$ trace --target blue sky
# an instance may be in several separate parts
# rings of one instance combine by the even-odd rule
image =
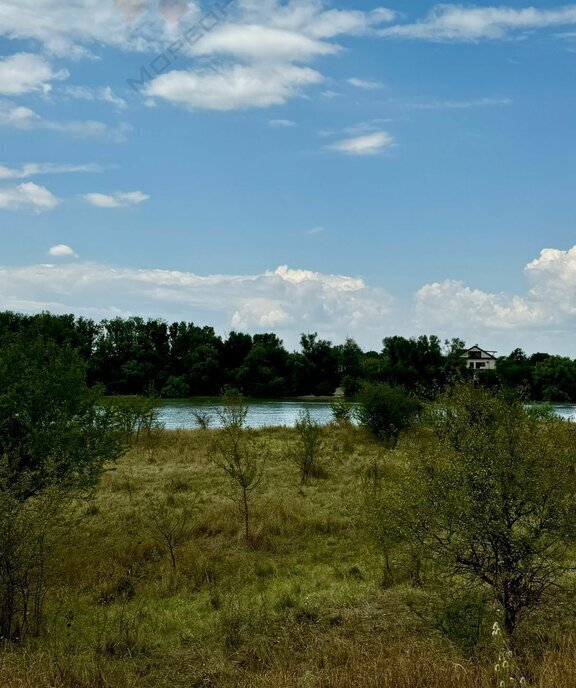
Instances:
[[[576,5],[549,2],[463,5],[407,2],[322,2],[315,0],[237,0],[223,9],[179,0],[79,0],[72,6],[55,0],[0,0],[0,307],[33,312],[45,309],[100,317],[148,315],[215,325],[220,332],[275,330],[293,347],[301,331],[316,331],[339,342],[346,334],[375,349],[384,335],[428,332],[463,338],[503,352],[519,346],[573,355],[576,318],[575,135]],[[140,87],[130,88],[143,66],[150,76]],[[211,10],[217,18],[211,31],[201,19]]]

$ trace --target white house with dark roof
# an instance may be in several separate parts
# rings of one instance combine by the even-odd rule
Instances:
[[[495,356],[496,351],[488,351],[481,348],[477,345],[463,351],[461,355],[467,361],[466,366],[468,369],[476,371],[495,370],[497,360]]]

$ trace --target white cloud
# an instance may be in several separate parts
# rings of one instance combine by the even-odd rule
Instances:
[[[495,107],[508,106],[513,104],[513,99],[506,97],[484,97],[465,100],[432,100],[420,102],[406,103],[408,107],[421,110],[454,110],[490,107]]]
[[[163,270],[143,270],[75,261],[52,265],[37,265],[25,267],[0,267],[0,308],[31,311],[47,309],[57,312],[73,312],[99,317],[134,314],[209,323],[224,332],[232,327],[253,331],[273,329],[286,339],[289,345],[296,345],[301,331],[318,331],[325,337],[342,338],[343,323],[349,331],[376,340],[387,328],[393,302],[384,290],[371,288],[360,278],[289,269],[285,265],[275,270],[253,275],[210,275],[202,276],[187,272]]]
[[[40,56],[28,53],[18,53],[0,60],[0,94],[13,96],[37,91],[47,93],[52,89],[51,81],[66,79],[69,75],[67,71],[63,70],[55,72],[50,64]]]
[[[320,72],[305,65],[316,58],[339,53],[343,48],[333,40],[340,36],[367,34],[395,16],[393,12],[381,8],[368,12],[356,10],[326,10],[321,0],[292,0],[286,3],[275,0],[242,0],[237,3],[232,21],[222,21],[193,44],[183,48],[191,55],[204,58],[206,67],[188,71],[176,70],[157,76],[143,91],[150,98],[160,98],[195,109],[231,110],[284,104],[287,100],[302,95],[306,88],[321,83],[324,79]]]
[[[467,42],[488,39],[503,39],[516,32],[523,32],[554,27],[576,25],[576,5],[571,5],[548,9],[539,9],[532,7],[516,9],[504,7],[465,7],[460,5],[442,4],[436,6],[421,20],[414,23],[398,24],[378,31],[381,36],[393,38],[418,39],[436,41],[460,41]]]
[[[344,139],[336,142],[327,147],[330,150],[344,154],[350,155],[361,156],[375,155],[385,150],[394,144],[394,139],[388,132],[376,132],[371,134]]]
[[[229,24],[213,30],[194,46],[193,53],[199,55],[217,55],[228,56],[244,60],[267,61],[284,61],[291,62],[307,60],[317,56],[333,54],[339,50],[337,45],[312,38],[301,32],[288,30],[267,26],[243,24]]]
[[[547,345],[557,349],[568,344],[560,341],[565,333],[576,331],[576,246],[568,250],[544,249],[538,258],[528,264],[524,271],[530,285],[525,294],[492,293],[470,287],[460,281],[450,280],[424,285],[415,295],[415,323],[421,329],[471,333],[476,337],[492,338],[504,336],[505,341],[525,341],[525,346],[534,347],[534,337],[556,342]]]
[[[88,120],[82,121],[53,121],[44,118],[30,108],[16,105],[10,101],[0,100],[0,127],[10,128],[22,130],[47,130],[69,135],[78,138],[94,138],[107,139],[114,142],[122,142],[126,140],[127,133],[132,130],[129,125],[123,124],[113,127],[99,121]]]
[[[186,71],[173,71],[157,77],[147,87],[145,91],[146,95],[163,99],[195,109],[207,109],[224,111],[257,107],[265,107],[284,104],[287,100],[300,94],[303,87],[320,83],[323,79],[322,75],[313,69],[287,64],[271,65],[259,64],[257,65],[235,65],[224,67],[219,71],[200,72]]]
[[[54,209],[59,203],[58,199],[46,188],[30,182],[15,186],[5,187],[0,187],[0,209],[9,210],[16,210],[22,208],[30,208],[38,212],[40,212]]]
[[[79,165],[69,164],[43,163],[37,163],[27,163],[17,168],[0,165],[0,180],[17,179],[26,179],[34,176],[55,174],[78,173],[97,173],[102,172],[104,168],[97,164],[92,163]]]
[[[116,208],[137,205],[151,198],[140,191],[133,192],[116,192],[111,194],[93,193],[89,193],[82,196],[92,205],[101,208]]]
[[[146,11],[130,19],[113,0],[76,0],[72,3],[55,0],[3,0],[0,4],[0,35],[15,39],[35,39],[56,55],[79,57],[89,54],[89,50],[97,43],[113,46],[126,51],[158,51],[169,41],[172,28],[161,13],[155,8],[156,3],[147,3]],[[194,23],[199,14],[195,3],[189,2],[190,12],[182,24],[183,28]],[[127,0],[122,0],[125,8]]]
[[[70,246],[63,244],[57,244],[59,245],[52,246],[49,250],[49,255],[53,257],[60,257],[64,258],[71,257],[77,258],[78,256],[74,250]]]
[[[495,293],[472,287],[460,281],[446,280],[424,285],[415,293],[413,303],[396,307],[391,296],[383,289],[371,287],[360,277],[328,274],[282,266],[275,270],[251,275],[199,275],[189,272],[118,267],[76,261],[24,267],[0,267],[0,309],[35,311],[73,312],[99,318],[120,315],[137,315],[192,320],[213,325],[223,332],[235,327],[250,331],[275,330],[292,346],[297,343],[300,332],[310,330],[340,342],[350,333],[364,346],[379,348],[382,336],[392,332],[410,336],[427,332],[446,337],[459,336],[470,342],[477,341],[488,348],[502,350],[522,346],[529,350],[572,351],[576,327],[576,246],[568,250],[546,249],[524,268],[529,285],[523,294]],[[72,257],[67,246],[51,253],[57,257]]]
[[[63,91],[64,95],[74,99],[94,102],[95,101],[102,101],[110,104],[114,106],[118,109],[125,109],[127,105],[126,101],[115,93],[110,87],[105,87],[91,88],[83,86],[67,86]]]
[[[269,121],[269,126],[276,128],[291,128],[296,127],[296,123],[294,121],[285,119],[273,119]]]
[[[377,90],[383,88],[383,84],[381,82],[373,80],[366,80],[353,77],[346,80],[348,84],[360,89],[367,90]]]

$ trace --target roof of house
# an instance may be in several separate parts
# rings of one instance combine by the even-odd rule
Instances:
[[[471,351],[476,350],[480,351],[485,354],[490,358],[495,359],[495,355],[496,351],[491,351],[485,350],[480,347],[477,344],[467,349],[464,349],[461,351],[462,355],[463,355],[470,352]]]

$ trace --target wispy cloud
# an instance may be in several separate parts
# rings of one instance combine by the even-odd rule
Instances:
[[[531,7],[516,9],[505,7],[465,7],[460,5],[442,4],[436,6],[422,19],[413,23],[399,24],[378,30],[380,36],[390,38],[438,41],[451,41],[470,42],[489,39],[503,39],[515,33],[572,25],[576,25],[576,5],[545,9]]]
[[[121,110],[127,108],[127,102],[115,93],[111,87],[103,87],[93,88],[82,86],[67,86],[60,91],[65,95],[70,98],[92,102],[99,101],[108,103]]]
[[[77,121],[64,120],[60,121],[45,119],[33,110],[27,107],[17,105],[10,101],[0,100],[0,127],[24,130],[47,130],[69,135],[78,138],[95,138],[106,139],[116,142],[122,142],[126,140],[127,135],[131,130],[130,125],[123,123],[117,126],[111,126],[102,122],[93,120]]]
[[[87,202],[96,207],[103,208],[117,208],[137,205],[151,198],[140,191],[132,192],[116,192],[111,194],[93,193],[85,194],[83,197]]]
[[[332,144],[327,147],[328,149],[345,155],[364,156],[376,155],[391,147],[394,143],[393,137],[387,132],[380,131],[371,134],[343,139]]]
[[[349,78],[345,81],[350,85],[363,90],[376,90],[381,89],[385,86],[379,81],[372,80],[368,80],[352,77],[354,78]]]
[[[17,179],[27,179],[35,176],[55,174],[96,173],[104,172],[104,167],[94,163],[76,165],[72,164],[40,163],[33,162],[24,164],[19,167],[11,167],[0,165],[0,180]]]
[[[269,121],[269,126],[276,128],[291,128],[296,127],[296,123],[294,121],[286,119],[273,119]]]
[[[411,109],[427,110],[451,110],[496,107],[508,106],[513,104],[513,99],[506,97],[483,97],[464,100],[434,100],[415,102],[408,102],[404,104]]]

